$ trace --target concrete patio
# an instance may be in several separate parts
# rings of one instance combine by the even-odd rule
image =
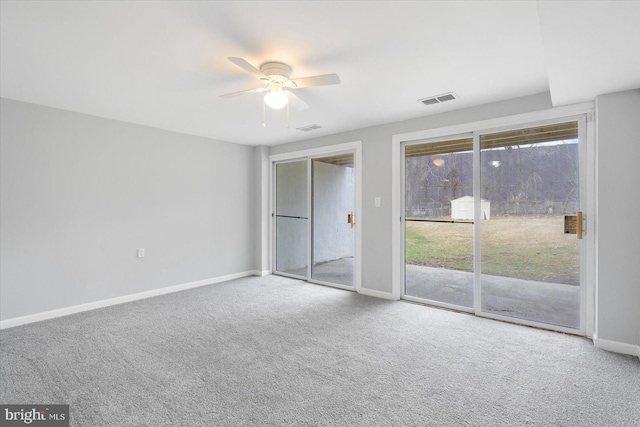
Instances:
[[[580,287],[572,285],[544,282],[489,275],[482,275],[482,308],[483,312],[523,319],[564,327],[580,329]],[[473,308],[473,273],[469,272],[413,265],[406,265],[406,284],[405,295],[418,298]],[[317,281],[353,286],[353,258],[344,258],[315,266],[313,277]],[[306,277],[306,269],[297,269],[285,273]]]
[[[536,281],[489,275],[482,275],[482,312],[507,316],[577,329],[580,327],[580,286]],[[412,265],[406,265],[406,295],[473,308],[473,272],[468,272]]]

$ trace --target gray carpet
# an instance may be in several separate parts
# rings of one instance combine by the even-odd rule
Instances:
[[[640,362],[638,358],[611,353],[596,348],[585,338],[550,332],[402,302],[388,301],[275,276],[247,278],[1,331],[0,403],[70,403],[72,426],[247,426],[251,425],[430,426],[637,426],[640,419]]]

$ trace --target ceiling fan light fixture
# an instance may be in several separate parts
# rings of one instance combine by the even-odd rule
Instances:
[[[290,78],[292,70],[288,65],[280,62],[268,62],[261,65],[259,69],[252,65],[244,59],[237,57],[229,57],[228,60],[255,77],[266,85],[262,87],[220,95],[220,97],[229,98],[240,95],[266,92],[263,101],[263,111],[268,107],[277,110],[289,105],[296,110],[304,110],[310,107],[293,92],[292,89],[305,88],[318,86],[335,85],[340,83],[339,77],[335,74],[327,74],[296,78],[293,80]]]
[[[273,82],[269,91],[264,97],[264,101],[266,105],[273,109],[280,109],[287,105],[288,101],[288,96],[284,92],[282,88],[282,84],[275,82]]]
[[[280,109],[284,107],[288,102],[288,96],[281,91],[274,91],[276,92],[271,91],[265,95],[264,100],[269,107],[273,109]]]

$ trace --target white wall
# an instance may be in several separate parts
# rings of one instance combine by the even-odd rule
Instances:
[[[597,314],[595,327],[598,340],[640,346],[640,272],[638,265],[640,250],[640,233],[637,223],[637,216],[640,211],[640,180],[638,176],[640,157],[640,89],[598,96],[596,100],[597,166],[597,204],[596,227],[597,237],[596,288]]]
[[[251,270],[255,268],[255,254],[252,250],[257,230],[255,218],[257,190],[254,184],[260,177],[254,176],[254,150],[250,147],[180,134],[6,99],[1,99],[0,282],[0,315],[2,320]],[[136,259],[136,249],[146,247],[146,258]]]

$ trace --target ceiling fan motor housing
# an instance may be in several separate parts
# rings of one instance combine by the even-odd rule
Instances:
[[[260,71],[270,79],[270,80],[283,83],[289,80],[291,73],[291,68],[287,65],[283,63],[277,62],[267,62],[260,67]]]

